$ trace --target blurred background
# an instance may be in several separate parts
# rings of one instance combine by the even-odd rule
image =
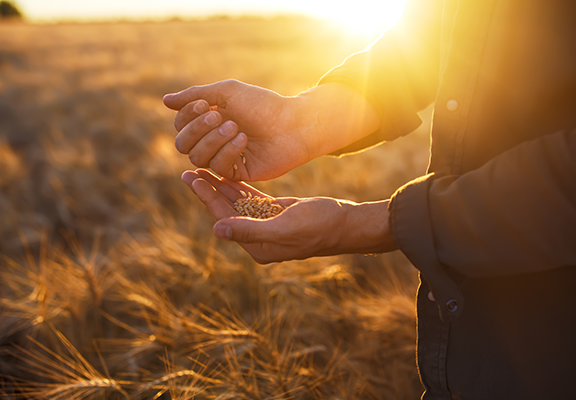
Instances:
[[[422,390],[416,373],[414,299],[417,273],[400,252],[383,255],[350,255],[258,266],[235,245],[216,240],[211,234],[213,219],[180,181],[181,172],[194,167],[174,149],[173,113],[162,105],[163,94],[231,77],[292,96],[313,86],[326,71],[369,44],[401,15],[402,1],[358,1],[346,7],[319,1],[266,2],[196,1],[110,1],[24,0],[0,3],[0,299],[0,398],[82,399],[415,399]],[[430,111],[422,113],[423,125],[411,135],[358,154],[340,158],[322,157],[272,181],[255,183],[256,187],[276,196],[328,196],[360,201],[387,199],[400,185],[424,173],[428,159]]]

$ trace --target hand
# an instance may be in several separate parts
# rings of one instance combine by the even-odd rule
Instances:
[[[175,126],[179,133],[176,139],[176,147],[182,153],[187,154],[194,165],[201,167],[208,167],[220,174],[231,179],[252,181],[272,178],[281,175],[293,168],[310,160],[310,155],[301,131],[295,128],[293,118],[294,111],[290,99],[269,90],[232,80],[227,80],[210,85],[193,87],[177,94],[165,96],[164,101],[167,106],[179,111],[175,120]]]
[[[219,179],[206,170],[200,169],[194,172],[186,171],[181,178],[197,195],[217,220],[213,230],[217,237],[238,242],[258,263],[266,263],[348,253],[372,253],[396,250],[388,224],[387,201],[361,204],[329,198],[279,198],[274,201],[286,208],[281,214],[266,220],[259,220],[240,216],[233,208],[234,201],[242,197],[240,191],[262,197],[271,197],[243,183],[231,181],[225,178]]]
[[[378,129],[380,122],[378,116],[365,99],[353,89],[343,84],[331,83],[314,88],[295,97],[284,97],[272,91],[233,80],[227,80],[209,85],[192,87],[181,92],[164,96],[164,103],[170,108],[178,111],[175,120],[175,127],[179,133],[176,138],[176,147],[182,154],[188,154],[191,162],[197,166],[211,169],[221,175],[232,180],[254,181],[272,179],[312,159],[338,149]]]

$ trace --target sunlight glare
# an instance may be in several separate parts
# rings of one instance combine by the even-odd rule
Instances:
[[[234,0],[214,0],[207,2],[192,2],[188,0],[164,0],[160,2],[153,0],[85,0],[81,1],[61,0],[17,0],[24,12],[31,20],[38,21],[54,19],[68,19],[91,20],[117,18],[167,18],[177,15],[182,16],[203,17],[211,15],[275,15],[284,13],[293,14],[306,14],[331,21],[347,29],[352,33],[369,37],[379,33],[393,25],[401,17],[404,6],[404,0],[366,0],[344,1],[310,0],[292,0],[288,2],[276,0],[245,0],[241,2]]]
[[[322,18],[325,18],[341,25],[352,33],[364,36],[368,36],[372,37],[393,26],[401,16],[404,9],[404,0],[356,0],[352,2],[314,1],[307,6],[311,13]]]

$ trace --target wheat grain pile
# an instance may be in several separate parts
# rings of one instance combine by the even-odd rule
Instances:
[[[246,194],[242,192],[243,196],[234,202],[233,207],[235,210],[243,216],[259,219],[268,219],[280,214],[285,209],[280,205],[274,203],[273,199],[256,196],[252,196],[251,193]]]

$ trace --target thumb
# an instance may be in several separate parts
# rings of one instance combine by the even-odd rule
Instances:
[[[231,86],[235,85],[233,80],[226,80],[207,85],[197,86],[193,86],[177,93],[166,94],[163,99],[164,104],[169,108],[175,110],[179,110],[189,103],[201,99],[206,100],[211,105],[220,105],[225,104],[225,100],[232,89]]]
[[[275,242],[279,241],[280,237],[279,233],[278,224],[275,219],[263,220],[256,220],[241,217],[243,218],[233,218],[223,219],[219,221],[214,225],[213,230],[214,235],[220,239],[229,240],[241,243],[252,243]]]

